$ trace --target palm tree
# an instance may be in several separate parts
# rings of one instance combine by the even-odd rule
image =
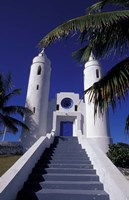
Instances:
[[[80,35],[80,41],[82,48],[73,53],[74,57],[81,62],[87,61],[92,51],[94,55],[98,58],[106,56],[110,54],[114,54],[118,53],[122,56],[129,47],[129,0],[103,0],[88,8],[86,15],[76,18],[70,20],[65,22],[53,30],[44,37],[38,44],[42,47],[46,47],[56,40],[59,40],[65,37],[72,36],[76,33]],[[129,85],[129,58],[124,58],[121,62],[112,67],[112,68],[99,82],[95,83],[92,87],[85,91],[85,93],[89,93],[90,99],[91,101],[94,100],[95,114],[97,114],[98,110],[103,114],[104,110],[108,108],[109,105],[111,105],[113,109],[116,107],[116,103],[120,102],[124,99],[125,100],[128,93]],[[102,12],[102,10],[106,4],[110,4],[119,6],[119,10],[118,8],[112,11],[106,11]],[[125,124],[128,125],[129,118]],[[128,131],[128,126],[126,126],[126,130]]]
[[[18,94],[20,94],[21,90],[19,89],[12,89],[12,82],[11,75],[9,74],[6,76],[5,76],[2,74],[0,74],[0,123],[1,131],[0,131],[3,135],[3,137],[2,141],[4,140],[6,132],[8,131],[14,133],[16,133],[18,130],[18,126],[20,126],[26,129],[27,130],[29,130],[29,128],[21,121],[15,118],[15,114],[18,114],[23,117],[25,113],[31,113],[30,109],[26,108],[27,107],[12,105],[13,106],[8,105],[9,100],[13,97]]]

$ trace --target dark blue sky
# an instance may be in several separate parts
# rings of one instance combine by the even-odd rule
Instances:
[[[96,2],[95,0],[85,1],[87,0],[65,0],[61,1],[57,0],[52,1],[44,0],[5,0],[0,2],[0,68],[0,72],[12,72],[13,82],[16,88],[22,88],[22,94],[10,103],[16,103],[24,106],[25,100],[27,87],[30,68],[31,63],[33,58],[37,55],[39,51],[37,45],[42,38],[46,34],[54,28],[59,25],[63,22],[69,19],[80,16],[85,14],[87,7]],[[72,59],[71,55],[72,51],[76,50],[78,46],[76,41],[68,39],[49,46],[46,50],[46,54],[52,63],[51,88],[50,93],[50,98],[54,98],[54,97],[57,92],[70,91],[80,93],[81,97],[83,93],[83,66],[77,63]],[[114,142],[121,141],[125,142],[129,142],[129,140],[124,134],[124,123],[126,116],[128,113],[128,102],[121,107],[119,107],[114,114],[110,110],[110,125],[111,133],[114,139]],[[113,65],[114,61],[110,59],[105,61],[102,61],[103,71],[106,71]],[[119,61],[118,57],[115,62]],[[11,138],[16,139],[16,136]]]

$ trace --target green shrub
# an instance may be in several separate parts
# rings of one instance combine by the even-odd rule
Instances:
[[[124,143],[116,143],[118,144],[113,144],[109,145],[109,152],[108,150],[107,155],[109,158],[114,164],[115,165],[118,167],[120,167],[129,168],[129,145]]]

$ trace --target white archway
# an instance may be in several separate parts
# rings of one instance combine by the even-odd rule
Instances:
[[[83,130],[81,130],[81,118],[81,113],[77,112],[66,113],[64,112],[57,111],[53,112],[53,129],[55,132],[57,137],[58,136],[60,135],[60,123],[63,122],[67,121],[72,122],[73,122],[73,134],[71,135],[76,136],[78,135],[78,130],[80,130],[83,132]]]

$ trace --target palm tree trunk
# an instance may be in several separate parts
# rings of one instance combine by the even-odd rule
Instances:
[[[5,126],[3,135],[2,139],[2,143],[4,141],[7,130],[7,127]]]

